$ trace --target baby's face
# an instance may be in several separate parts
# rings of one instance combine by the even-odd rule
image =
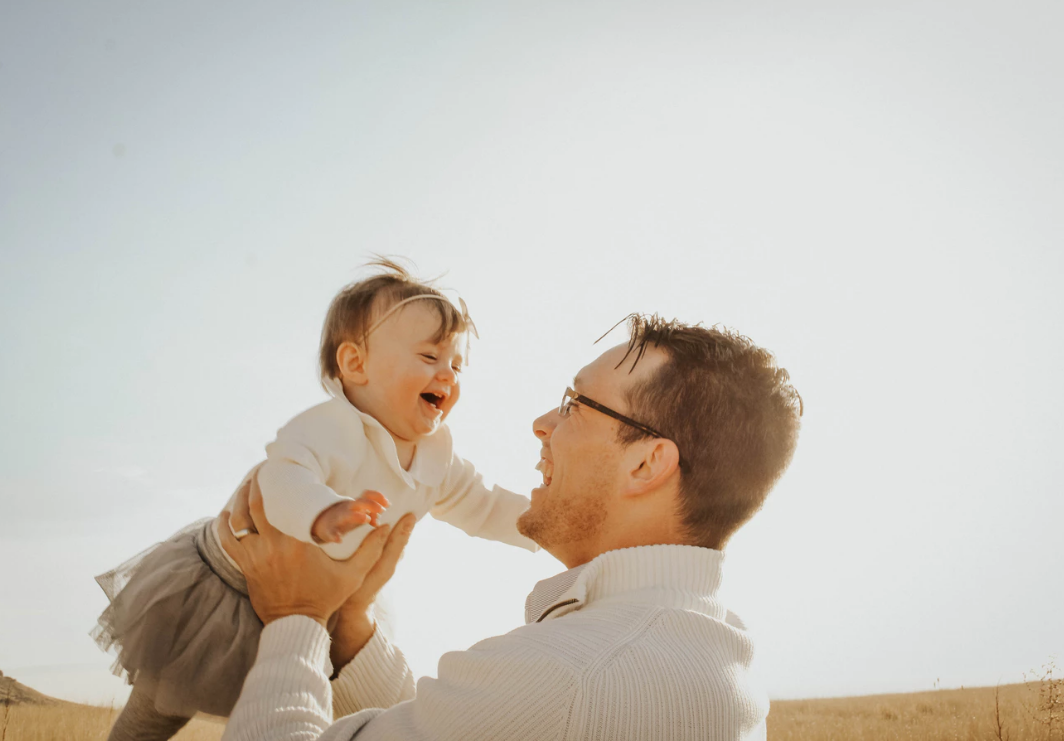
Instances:
[[[361,390],[360,399],[362,411],[371,414],[397,438],[412,442],[435,432],[457,402],[460,391],[459,376],[463,361],[464,335],[453,335],[438,342],[433,341],[440,325],[439,315],[426,301],[411,302],[386,320],[369,338],[365,367],[367,382]]]

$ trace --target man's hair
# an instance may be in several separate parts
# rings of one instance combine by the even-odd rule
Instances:
[[[370,277],[348,284],[332,299],[323,326],[319,354],[319,369],[322,382],[340,375],[336,357],[338,348],[344,342],[351,341],[365,346],[368,339],[367,333],[376,318],[401,301],[420,295],[444,296],[430,281],[418,280],[404,267],[392,259],[377,256],[363,267],[378,268],[382,271]],[[447,300],[416,301],[437,312],[441,321],[432,341],[436,342],[469,329],[466,318]]]
[[[634,354],[633,369],[650,345],[662,349],[668,359],[650,378],[632,386],[626,394],[630,416],[662,433],[676,444],[680,455],[680,489],[682,525],[691,544],[720,550],[734,532],[760,509],[773,486],[787,468],[795,450],[803,407],[799,394],[790,383],[787,371],[777,366],[771,353],[755,345],[750,339],[728,330],[663,320],[660,316],[631,315],[628,319],[630,339],[626,360]],[[620,425],[620,441],[626,445],[650,436],[627,425]]]

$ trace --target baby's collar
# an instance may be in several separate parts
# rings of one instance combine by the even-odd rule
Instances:
[[[405,483],[413,488],[416,482],[436,487],[441,483],[452,455],[450,436],[445,424],[433,435],[419,441],[412,466],[409,470],[403,470],[399,463],[394,441],[381,422],[371,415],[358,409],[347,398],[339,379],[329,378],[323,381],[324,388],[334,399],[342,399],[361,419],[365,428],[375,430],[374,436],[378,439],[377,447],[384,455],[390,466]]]
[[[337,378],[331,377],[322,381],[322,384],[326,391],[334,398],[346,398],[341,382]]]

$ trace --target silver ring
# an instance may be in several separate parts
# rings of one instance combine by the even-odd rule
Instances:
[[[247,536],[257,531],[252,528],[246,528],[239,530],[234,530],[230,521],[229,527],[232,534],[238,541]]]

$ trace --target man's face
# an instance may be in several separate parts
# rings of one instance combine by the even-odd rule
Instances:
[[[530,508],[518,519],[518,530],[570,567],[583,563],[596,555],[608,528],[609,508],[626,480],[623,459],[624,447],[618,441],[618,422],[607,415],[575,402],[566,418],[555,409],[534,420],[534,433],[541,442],[541,460],[537,468],[543,474],[543,484],[532,491]],[[572,386],[576,392],[623,414],[629,413],[624,391],[654,372],[665,360],[664,352],[650,347],[632,373],[632,356],[617,368],[628,346],[622,345],[609,350],[578,373]]]

